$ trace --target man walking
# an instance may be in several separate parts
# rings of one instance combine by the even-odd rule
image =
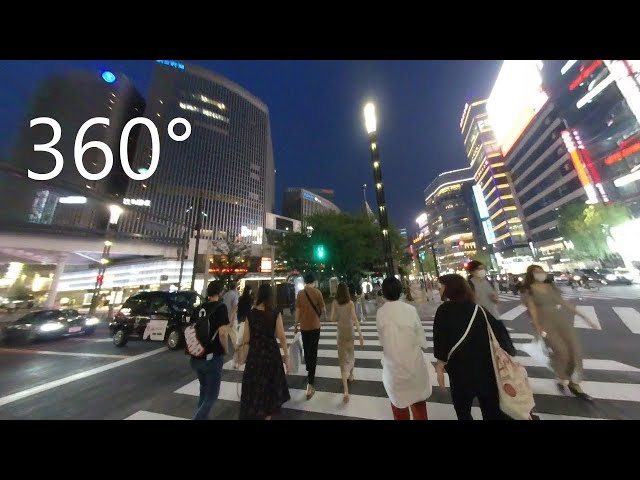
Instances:
[[[321,317],[326,314],[325,304],[321,291],[314,287],[315,281],[315,276],[311,273],[304,275],[305,288],[298,293],[296,298],[295,319],[295,332],[297,333],[299,325],[301,331],[304,353],[304,357],[308,374],[308,384],[306,392],[306,396],[307,400],[311,399],[315,392],[315,375],[317,360],[318,346],[320,337]]]
[[[226,307],[220,299],[220,295],[223,289],[223,284],[219,281],[211,281],[207,288],[207,301],[198,308],[198,316],[206,317],[209,323],[208,334],[209,341],[204,343],[205,351],[205,356],[201,358],[191,357],[190,361],[192,369],[196,371],[200,385],[200,392],[197,410],[193,420],[206,420],[214,404],[218,397],[221,383],[224,356],[227,350],[229,318]]]

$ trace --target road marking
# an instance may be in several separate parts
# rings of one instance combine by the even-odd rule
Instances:
[[[602,328],[595,311],[595,307],[591,306],[581,306],[576,307],[578,311],[587,316],[596,326],[596,330],[602,330]],[[575,328],[595,329],[583,319],[576,314],[574,317],[574,324]]]
[[[640,313],[633,308],[629,307],[613,307],[614,312],[618,315],[621,320],[633,334],[640,334]]]
[[[53,381],[34,387],[6,396],[0,398],[0,407],[39,393],[79,380],[90,377],[103,372],[120,367],[151,356],[167,350],[167,347],[163,347],[142,354],[130,357],[102,366],[84,371]]]
[[[342,393],[337,393],[317,391],[311,400],[307,401],[305,390],[290,388],[291,400],[282,405],[282,408],[356,418],[379,420],[389,420],[393,419],[389,398],[363,395],[350,394],[350,402],[344,405]],[[427,402],[428,417],[433,420],[453,420],[457,419],[453,405],[444,403]],[[219,399],[230,401],[239,402],[238,395],[238,388],[237,383],[222,381],[220,390]],[[175,391],[175,393],[199,397],[199,381],[195,380]],[[587,417],[579,417],[545,414],[545,418],[554,419],[572,419],[587,420]],[[479,407],[472,407],[472,416],[478,420],[482,418]]]
[[[527,310],[525,306],[520,304],[508,311],[499,315],[500,320],[513,320],[519,316]]]
[[[85,357],[92,358],[120,358],[118,359],[130,358],[130,356],[126,355],[98,354],[90,353],[62,352],[52,351],[45,351],[25,349],[20,349],[0,348],[0,352],[30,354],[50,355],[67,356]]]
[[[322,329],[321,332],[321,338],[327,338],[335,340],[337,339],[337,330],[326,330]],[[533,339],[533,335],[525,333],[510,333],[511,339],[525,340],[529,340]],[[363,339],[377,339],[378,335],[371,332],[363,331]],[[428,329],[425,333],[426,338],[432,339],[434,334],[430,331]],[[286,332],[287,339],[293,339],[295,335],[291,332]],[[356,331],[353,336],[357,335]]]
[[[129,417],[125,418],[125,420],[189,420],[184,418],[167,415],[146,411],[142,410],[137,412]]]

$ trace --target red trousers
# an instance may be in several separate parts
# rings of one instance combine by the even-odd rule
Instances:
[[[394,420],[411,420],[410,411],[413,418],[413,420],[428,420],[427,411],[426,400],[417,402],[406,408],[398,408],[392,404],[391,405],[393,413]]]

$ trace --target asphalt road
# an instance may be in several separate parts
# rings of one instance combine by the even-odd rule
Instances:
[[[196,410],[198,387],[195,375],[189,368],[187,356],[181,351],[169,352],[162,343],[133,341],[123,348],[115,348],[103,326],[91,337],[82,336],[27,345],[0,345],[0,419],[189,419]],[[640,286],[628,287],[604,287],[598,292],[566,292],[569,298],[599,323],[601,329],[578,328],[584,349],[585,367],[583,389],[596,400],[588,403],[556,391],[552,373],[545,365],[545,359],[532,342],[532,330],[527,316],[514,296],[502,295],[500,309],[518,350],[518,360],[527,368],[537,403],[536,409],[544,419],[640,419]],[[341,383],[337,360],[334,326],[324,325],[321,336],[317,377],[317,393],[311,401],[304,400],[305,378],[304,369],[288,377],[292,398],[278,418],[287,419],[391,419],[391,411],[381,380],[381,352],[372,316],[363,326],[365,346],[356,346],[356,379],[351,388],[351,401],[346,405],[342,404]],[[243,372],[234,370],[226,362],[220,398],[211,415],[210,419],[237,419],[239,407],[238,389]],[[455,419],[448,390],[434,386],[428,405],[429,418],[434,419]],[[419,311],[428,341],[432,341],[432,317],[438,302],[427,302],[417,294]],[[431,347],[426,350],[427,357],[433,360]],[[287,324],[289,340],[294,337]],[[476,408],[474,417],[481,418]]]

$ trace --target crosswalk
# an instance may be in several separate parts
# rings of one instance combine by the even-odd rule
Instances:
[[[288,374],[291,398],[283,407],[283,418],[328,418],[386,420],[392,419],[391,407],[382,383],[382,354],[374,319],[370,317],[361,325],[365,341],[362,347],[356,342],[355,382],[350,386],[350,403],[344,404],[342,400],[342,386],[337,353],[335,325],[323,324],[320,339],[316,377],[317,392],[310,401],[305,399],[306,372],[303,364],[299,371]],[[613,360],[584,359],[585,380],[581,385],[595,400],[592,404],[557,391],[553,374],[547,366],[545,358],[530,334],[516,332],[508,325],[517,353],[516,359],[528,370],[531,385],[536,397],[536,410],[542,419],[597,419],[640,418],[640,369]],[[428,401],[428,415],[431,420],[456,420],[448,389],[448,377],[444,390],[432,378],[433,392]],[[239,408],[239,391],[241,387],[242,372],[234,369],[231,360],[225,362],[219,399]],[[159,420],[186,419],[186,412],[140,410],[126,418],[132,420]],[[194,412],[199,393],[199,382],[195,380],[173,391],[170,395],[191,399]],[[433,364],[433,320],[422,321],[428,343],[424,357]],[[482,418],[479,409],[475,406],[472,413],[475,419]],[[294,333],[291,327],[286,334],[289,342],[293,339]]]
[[[640,300],[640,292],[637,288],[630,288],[623,290],[617,289],[614,291],[604,288],[599,290],[587,289],[588,290],[582,289],[573,290],[569,288],[560,288],[561,291],[564,297],[568,299],[584,299],[607,300],[615,300],[619,299],[626,300]],[[511,293],[498,293],[500,299],[504,301],[511,301],[519,299],[519,295],[515,295]]]

